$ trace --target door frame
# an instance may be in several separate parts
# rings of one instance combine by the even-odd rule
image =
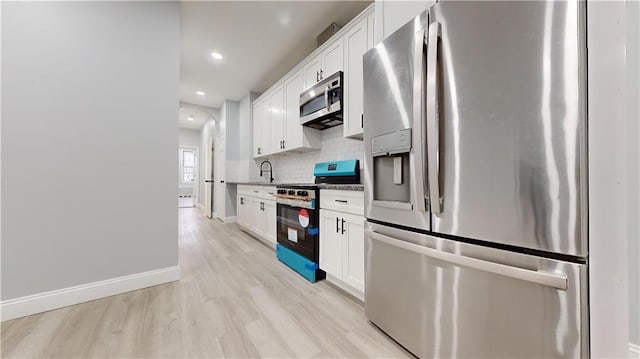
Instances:
[[[192,194],[193,206],[196,207],[198,202],[199,190],[199,147],[195,146],[185,145],[179,145],[178,151],[179,157],[183,149],[193,150],[195,154],[194,171],[194,177],[192,190]],[[179,159],[179,181],[178,186],[181,187],[183,183],[182,178],[182,171],[183,161],[181,156]]]

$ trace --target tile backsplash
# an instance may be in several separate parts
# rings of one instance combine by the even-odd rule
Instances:
[[[274,177],[276,182],[283,182],[306,183],[314,181],[313,171],[315,163],[351,159],[359,159],[361,170],[363,166],[364,144],[362,140],[354,140],[343,137],[343,126],[341,125],[323,131],[322,136],[322,150],[303,153],[292,153],[284,155],[273,156],[267,159],[273,164],[274,170]],[[259,165],[264,159],[249,159],[247,167],[240,165],[239,170],[242,180],[253,181],[261,181],[266,179],[259,176]],[[246,171],[242,167],[248,168],[248,177]]]

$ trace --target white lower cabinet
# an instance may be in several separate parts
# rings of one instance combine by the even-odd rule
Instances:
[[[277,238],[276,207],[276,201],[263,201],[263,211],[262,216],[264,219],[264,234],[267,241],[271,243],[275,246],[277,242]]]
[[[276,226],[276,203],[271,194],[276,190],[255,191],[244,189],[239,186],[237,198],[237,222],[240,227],[254,236],[273,247],[275,247],[277,241]]]
[[[363,300],[364,284],[364,217],[357,215],[320,208],[320,251],[319,256],[320,268],[328,274],[328,279],[346,290]]]

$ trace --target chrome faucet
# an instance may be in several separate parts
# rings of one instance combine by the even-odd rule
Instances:
[[[263,172],[267,172],[268,170],[270,179],[269,182],[272,183],[273,183],[274,179],[272,175],[273,175],[273,170],[272,165],[270,161],[263,161],[260,165],[260,177],[263,177]],[[269,169],[267,170],[263,170],[263,166],[266,162],[269,166]]]

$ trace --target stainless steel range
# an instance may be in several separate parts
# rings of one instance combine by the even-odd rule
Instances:
[[[354,184],[359,183],[360,177],[359,160],[353,160],[319,163],[314,166],[315,184],[283,184],[277,186],[276,200],[277,208],[277,243],[276,250],[277,258],[311,282],[315,282],[325,278],[325,272],[319,269],[319,201],[320,193],[319,188],[321,183],[344,183]]]

